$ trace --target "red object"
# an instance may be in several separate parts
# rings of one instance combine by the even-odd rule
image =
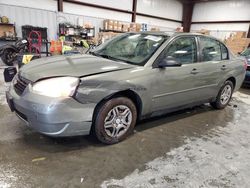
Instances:
[[[247,71],[248,65],[247,60],[243,61],[246,63],[244,63],[244,67]]]
[[[61,41],[57,41],[51,40],[50,51],[52,53],[62,53],[62,42]]]
[[[29,52],[31,53],[35,53],[40,55],[41,54],[42,42],[42,37],[41,32],[32,30],[29,34],[29,39],[28,37],[29,45]]]

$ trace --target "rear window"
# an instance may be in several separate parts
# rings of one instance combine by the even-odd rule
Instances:
[[[220,42],[217,41],[213,39],[205,37],[200,37],[201,55],[201,61],[205,62],[208,61],[220,61],[222,58],[221,47]],[[225,58],[225,50],[224,53],[223,57]]]

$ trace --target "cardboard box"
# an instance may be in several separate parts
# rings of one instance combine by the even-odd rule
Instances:
[[[206,35],[210,35],[210,31],[205,29],[201,29],[201,30],[196,33],[198,33]]]
[[[246,37],[246,32],[240,31],[241,32],[231,33],[229,37],[229,39],[228,37],[225,41],[225,43],[232,52],[236,54],[241,52],[246,48],[249,46],[250,42],[250,38],[244,38],[245,35]]]
[[[104,20],[104,28],[105,30],[109,30],[122,31],[122,23],[120,21],[107,19],[108,20]]]
[[[136,32],[136,28],[131,27],[127,30],[130,32]]]
[[[92,23],[88,22],[87,21],[84,25],[84,28],[93,28]]]
[[[122,27],[117,27],[117,31],[122,31]]]
[[[118,24],[118,21],[114,20],[113,22],[114,28],[116,26],[117,28]]]
[[[98,35],[98,41],[101,41],[102,43],[105,42],[105,41],[110,39],[114,37],[115,36],[119,35],[119,33],[109,32],[99,32]]]
[[[122,27],[122,23],[118,21],[117,26],[118,27]]]
[[[152,31],[160,31],[160,28],[156,27],[152,27],[151,30]]]
[[[108,25],[106,29],[104,30],[114,30],[114,26],[112,25]]]
[[[12,33],[12,35],[15,35],[14,28],[14,27],[10,25],[1,25],[0,30],[0,37],[9,37],[5,35],[7,34],[5,33]]]
[[[235,37],[236,38],[245,38],[246,36],[246,32],[242,31],[238,31],[240,32],[236,32]]]
[[[130,23],[130,28],[132,28],[136,29],[136,23]]]
[[[127,24],[122,24],[122,31],[124,32],[128,32],[129,25]]]
[[[137,32],[141,31],[141,24],[138,24],[137,22],[136,26],[136,30]]]
[[[114,24],[114,20],[106,19],[108,20],[104,20],[103,24],[104,22],[104,29],[107,30],[112,30],[110,28],[114,29],[113,28]]]

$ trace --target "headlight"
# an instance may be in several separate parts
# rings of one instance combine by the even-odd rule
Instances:
[[[53,78],[40,81],[39,81],[32,86],[32,92],[41,95],[52,97],[68,97],[73,95],[79,83],[79,79],[74,77],[56,77],[58,78]]]

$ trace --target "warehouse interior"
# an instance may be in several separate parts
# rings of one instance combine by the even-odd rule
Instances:
[[[250,76],[250,0],[104,0],[45,0],[41,1],[33,0],[0,0],[0,150],[0,187],[101,187],[106,188],[119,187],[151,187],[247,187],[250,183],[249,177],[250,159],[250,130],[249,126],[250,116],[250,92],[249,88]],[[83,136],[80,135],[54,138],[32,129],[23,122],[12,111],[7,93],[15,82],[15,78],[27,66],[26,70],[30,71],[36,63],[49,62],[58,57],[60,62],[72,56],[87,57],[95,50],[122,35],[128,33],[147,34],[151,37],[156,33],[162,33],[168,37],[189,34],[196,36],[206,36],[219,41],[228,49],[228,54],[236,61],[245,62],[244,84],[240,83],[239,90],[230,96],[230,101],[225,109],[219,110],[214,110],[208,102],[169,113],[138,121],[133,131],[124,141],[111,145],[107,145],[100,142],[92,134]],[[94,76],[93,70],[89,71],[86,66],[85,75]],[[147,92],[147,88],[142,84],[138,90]],[[52,71],[49,67],[41,70],[48,71],[49,78]],[[89,90],[85,92],[85,98],[89,94],[97,96]],[[36,71],[37,77],[46,73]],[[197,59],[202,51],[197,49]],[[119,87],[119,78],[114,77]],[[48,108],[53,109],[53,100]],[[158,42],[158,38],[153,38],[153,42]],[[112,64],[107,68],[117,67]],[[141,72],[139,68],[133,72]],[[102,82],[106,84],[105,76]],[[151,54],[153,58],[157,52]],[[102,67],[102,74],[106,67]],[[105,97],[100,103],[105,102]],[[147,84],[147,80],[141,83]],[[199,40],[196,45],[200,45]],[[96,108],[93,113],[97,113]]]
[[[14,36],[21,37],[25,34],[22,33],[22,26],[28,25],[30,26],[47,28],[47,41],[57,40],[60,35],[59,24],[67,23],[71,26],[86,28],[93,28],[93,30],[88,30],[94,43],[100,40],[104,40],[111,37],[119,32],[133,31],[134,25],[129,23],[138,23],[137,27],[137,31],[142,30],[157,30],[170,32],[174,32],[178,28],[183,27],[184,32],[196,32],[207,33],[222,40],[230,40],[230,36],[238,32],[245,32],[241,38],[249,38],[249,2],[247,1],[187,1],[183,0],[177,1],[146,1],[146,0],[114,2],[112,1],[105,2],[101,1],[58,1],[46,0],[39,3],[35,1],[20,0],[16,1],[7,1],[1,0],[0,5],[1,16],[8,16],[10,24],[14,24],[16,35]],[[104,21],[109,19],[117,22],[115,28],[108,28],[104,26]],[[238,52],[242,51],[247,42],[243,41],[244,45],[239,49],[235,49],[235,46],[232,46],[233,51]],[[116,32],[107,33],[98,31],[109,30]],[[228,41],[229,46],[233,45]]]

